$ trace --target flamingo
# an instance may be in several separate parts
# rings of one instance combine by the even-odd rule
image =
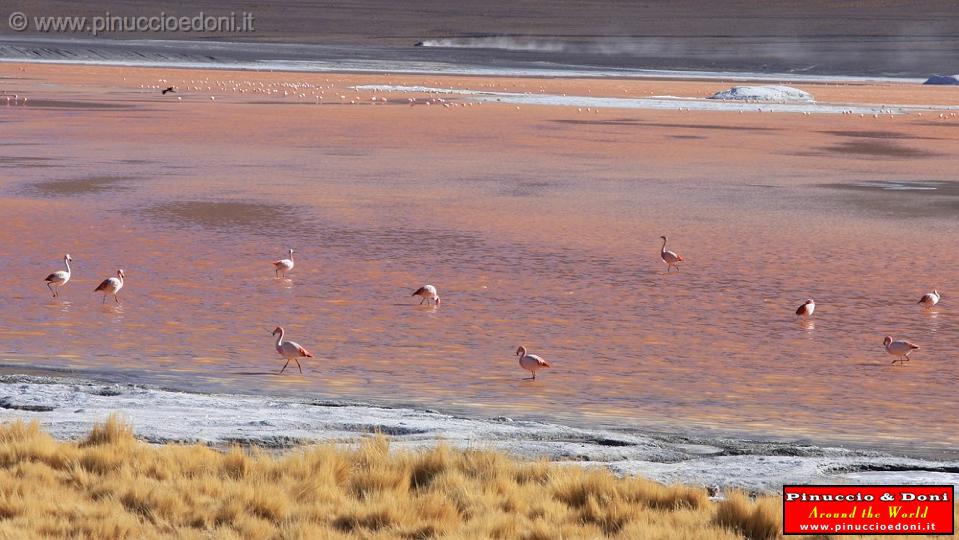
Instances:
[[[422,298],[420,305],[422,305],[424,301],[432,303],[437,306],[441,303],[441,301],[436,288],[432,285],[427,284],[416,290],[411,296],[421,296]]]
[[[519,346],[515,354],[520,357],[519,359],[519,365],[524,369],[530,371],[532,375],[530,380],[535,380],[536,369],[544,368],[548,368],[552,366],[540,357],[536,355],[527,354],[527,349],[523,346]]]
[[[941,294],[937,289],[932,292],[923,295],[918,302],[918,304],[921,304],[925,307],[930,307],[934,306],[940,302],[941,298]]]
[[[909,356],[913,351],[921,349],[920,347],[908,341],[902,340],[893,341],[892,336],[886,336],[883,343],[888,354],[889,354],[898,358],[892,361],[894,365],[897,361],[903,363],[910,360]]]
[[[311,353],[298,344],[292,341],[283,341],[285,332],[283,328],[278,325],[272,333],[274,336],[278,334],[275,346],[277,353],[282,357],[288,360],[281,370],[280,375],[284,372],[290,361],[294,359],[302,375],[302,368],[298,360],[299,357],[314,357]]]
[[[124,279],[125,275],[123,269],[118,269],[116,277],[109,277],[98,285],[94,292],[103,292],[103,302],[104,304],[108,295],[113,294],[117,305],[119,302],[117,295],[118,291],[124,286]]]
[[[663,243],[661,250],[661,258],[667,265],[667,273],[669,272],[671,267],[676,267],[678,272],[679,270],[678,263],[684,261],[683,257],[675,252],[666,250],[667,236],[661,236]]]
[[[66,267],[66,270],[57,271],[48,275],[45,279],[47,285],[54,297],[58,297],[58,288],[65,286],[71,277],[71,271],[69,263],[72,259],[69,254],[64,254],[64,263]]]
[[[293,256],[294,251],[291,247],[289,250],[289,258],[285,259],[281,259],[273,262],[275,269],[275,273],[276,277],[280,277],[280,272],[282,272],[284,278],[287,271],[291,271],[294,267],[294,263]]]
[[[796,315],[804,317],[806,319],[810,318],[813,314],[815,310],[815,301],[811,298],[805,301],[796,311]]]

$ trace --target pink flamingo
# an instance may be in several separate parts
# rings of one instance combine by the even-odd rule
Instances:
[[[901,364],[910,360],[909,356],[913,351],[921,349],[920,347],[908,341],[902,340],[893,341],[892,336],[886,336],[884,339],[884,345],[888,354],[897,357],[892,363],[894,364],[898,361]]]
[[[796,315],[801,316],[806,319],[810,318],[813,314],[815,310],[815,304],[814,299],[810,298],[796,310]]]
[[[274,336],[278,334],[275,346],[277,353],[282,357],[288,360],[281,370],[280,375],[284,372],[290,361],[294,359],[302,375],[302,368],[298,360],[299,357],[308,357],[312,359],[313,355],[303,347],[295,342],[283,340],[285,332],[283,328],[278,325],[272,333]]]
[[[124,279],[125,275],[123,269],[117,269],[117,277],[111,277],[105,280],[98,285],[94,292],[102,292],[103,296],[103,303],[105,303],[107,295],[113,294],[117,304],[119,304],[117,294],[124,285]]]
[[[71,269],[69,263],[72,259],[68,253],[64,257],[64,262],[66,269],[49,274],[45,279],[47,285],[54,297],[58,297],[58,289],[66,285],[71,277]]]
[[[937,289],[932,292],[923,295],[918,302],[918,304],[922,304],[924,307],[932,307],[939,303],[941,299],[941,294]]]
[[[663,243],[661,250],[661,258],[667,265],[667,274],[672,267],[676,267],[678,272],[679,270],[678,263],[685,261],[682,256],[672,251],[666,250],[667,236],[661,236]]]
[[[416,290],[411,296],[418,296],[422,297],[420,304],[421,306],[424,301],[431,302],[438,307],[441,301],[436,288],[432,285],[426,285]]]
[[[519,356],[519,365],[524,369],[531,372],[532,375],[530,380],[535,380],[536,372],[538,369],[545,368],[551,368],[550,364],[540,357],[536,355],[527,354],[527,350],[524,346],[520,346],[517,350],[515,354]]]
[[[275,273],[276,277],[280,277],[280,273],[282,272],[284,278],[286,273],[294,268],[294,264],[293,255],[294,251],[291,247],[289,250],[289,258],[285,259],[281,259],[273,262],[275,269]]]

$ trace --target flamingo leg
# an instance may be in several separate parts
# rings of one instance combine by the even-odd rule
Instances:
[[[425,297],[423,299],[422,297],[420,304],[418,305],[422,305],[423,303],[426,299]]]
[[[286,363],[283,367],[279,373],[282,374],[285,370],[289,363],[290,359],[288,358]]]
[[[298,360],[299,359],[294,358],[295,361],[298,367],[300,374],[302,374],[302,368]]]
[[[105,304],[105,300],[107,295],[105,293],[102,298],[102,304]]]
[[[116,304],[120,304],[118,298],[116,294],[114,294]]]
[[[275,269],[275,277],[278,278],[279,278],[279,269]]]

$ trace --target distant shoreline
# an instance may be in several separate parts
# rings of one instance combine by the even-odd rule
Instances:
[[[14,37],[0,35],[0,62],[183,69],[204,69],[250,71],[424,74],[467,76],[487,76],[553,78],[685,79],[692,80],[769,81],[801,83],[922,83],[931,73],[923,72],[888,74],[863,72],[791,71],[776,68],[760,69],[746,64],[711,67],[657,62],[651,59],[611,58],[607,64],[573,56],[549,56],[554,53],[504,51],[491,49],[428,47],[388,47],[181,40],[97,39],[81,38]]]

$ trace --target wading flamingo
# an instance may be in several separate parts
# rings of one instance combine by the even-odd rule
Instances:
[[[280,375],[284,372],[290,361],[294,359],[302,375],[302,368],[298,360],[299,357],[314,357],[311,353],[298,344],[292,341],[283,341],[285,332],[283,328],[278,325],[273,332],[273,336],[278,335],[275,346],[277,353],[282,357],[287,359],[286,363],[281,370]]]
[[[72,259],[69,254],[64,254],[64,262],[66,269],[49,274],[45,279],[47,286],[51,290],[53,297],[58,297],[58,288],[65,286],[71,277],[71,269],[69,263]]]
[[[527,354],[527,350],[524,346],[520,346],[517,350],[515,354],[519,356],[519,365],[524,369],[531,372],[532,375],[530,380],[535,380],[536,372],[538,369],[551,367],[550,364],[537,355],[533,355]]]
[[[910,360],[909,356],[913,351],[921,349],[920,347],[908,341],[902,340],[893,341],[892,336],[886,336],[883,343],[888,354],[897,357],[891,364],[895,364],[897,361],[903,363]]]
[[[275,273],[276,277],[280,277],[280,273],[282,272],[284,278],[286,272],[290,271],[294,268],[294,264],[293,255],[294,251],[291,247],[289,250],[289,258],[285,259],[278,260],[273,262],[275,269]]]
[[[117,304],[120,304],[117,295],[118,291],[124,286],[124,279],[125,275],[123,269],[117,269],[117,277],[110,277],[99,284],[95,290],[95,292],[102,292],[103,296],[103,303],[105,303],[107,295],[113,294]]]
[[[679,270],[678,263],[685,261],[682,256],[672,251],[666,250],[667,236],[661,236],[663,243],[661,250],[661,258],[667,265],[667,273],[669,272],[671,267],[676,267],[678,272]]]
[[[930,307],[934,306],[940,302],[941,298],[941,294],[937,289],[932,292],[923,295],[918,302],[918,304],[921,304],[925,307]],[[68,275],[69,278],[69,272]]]
[[[424,301],[432,303],[437,306],[441,303],[441,301],[436,288],[432,285],[428,284],[416,290],[411,296],[418,296],[422,297],[420,304],[421,306]]]
[[[813,314],[815,310],[815,304],[814,299],[810,298],[796,310],[796,315],[801,316],[806,319],[810,318]]]

